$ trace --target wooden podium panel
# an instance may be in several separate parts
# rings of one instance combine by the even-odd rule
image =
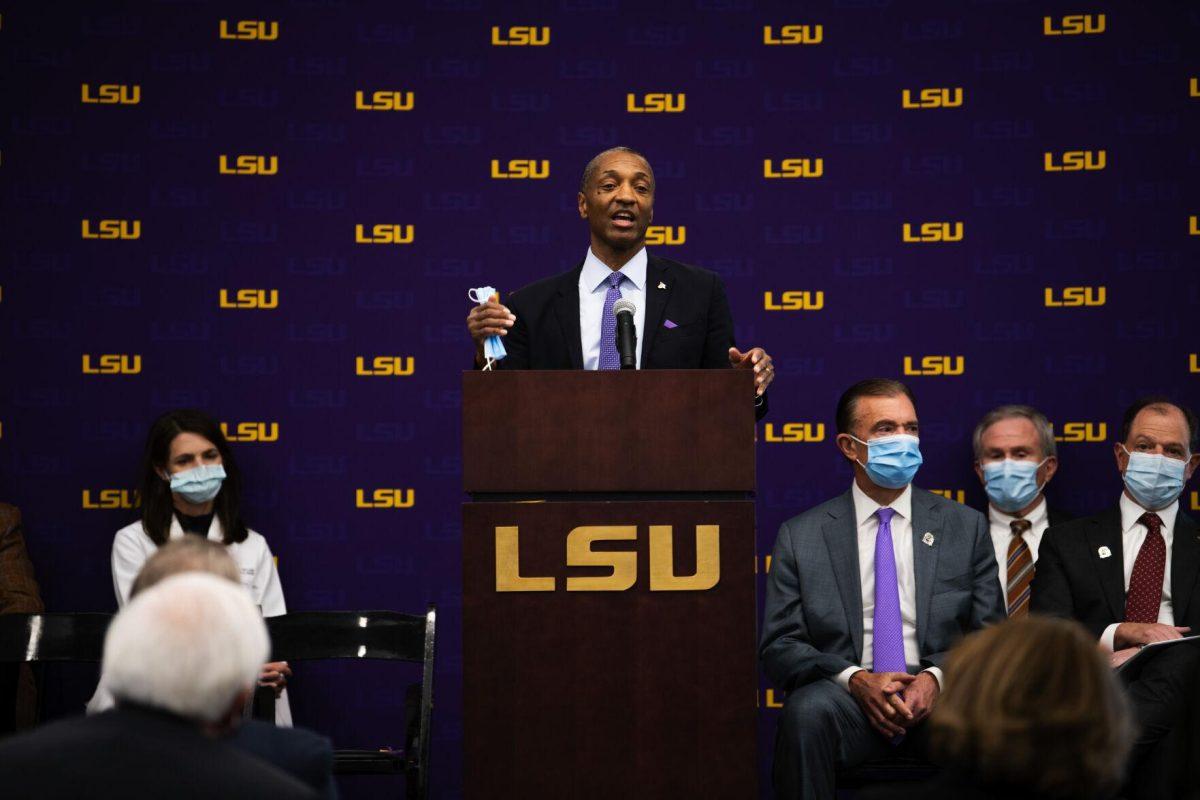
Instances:
[[[757,684],[753,501],[469,502],[463,508],[465,796],[477,800],[556,798],[620,800],[756,797],[755,750]]]
[[[755,487],[753,375],[749,370],[576,371],[507,371],[463,373],[463,479],[466,492],[547,494],[573,492],[751,492]]]

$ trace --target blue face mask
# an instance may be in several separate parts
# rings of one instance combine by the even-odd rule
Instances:
[[[172,492],[179,495],[189,502],[197,504],[202,504],[214,499],[219,492],[226,475],[223,465],[202,465],[197,467],[173,474],[170,478],[170,487]]]
[[[906,434],[896,434],[865,441],[853,436],[849,437],[868,447],[868,458],[866,464],[859,463],[865,470],[869,479],[878,486],[889,489],[899,489],[909,485],[923,461],[919,448],[919,438]]]
[[[1037,463],[1026,460],[1005,459],[981,464],[984,476],[986,492],[992,504],[1000,510],[1011,514],[1027,506],[1036,498],[1042,487],[1037,484],[1037,471],[1047,460]]]
[[[1123,476],[1126,487],[1135,500],[1142,506],[1150,511],[1161,510],[1175,501],[1183,491],[1185,469],[1187,461],[1167,457],[1163,454],[1131,453],[1122,445],[1121,446],[1129,456],[1126,469]]]

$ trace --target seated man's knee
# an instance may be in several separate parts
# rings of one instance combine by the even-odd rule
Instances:
[[[795,689],[789,693],[784,706],[784,722],[789,729],[789,733],[796,738],[829,735],[836,729],[835,722],[840,712],[842,703],[846,698],[839,697],[836,692],[845,692],[839,687],[826,681],[817,681]]]

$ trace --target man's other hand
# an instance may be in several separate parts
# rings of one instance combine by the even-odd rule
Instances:
[[[1162,641],[1182,638],[1183,634],[1188,633],[1191,628],[1173,626],[1157,623],[1133,623],[1125,622],[1119,624],[1113,636],[1114,651],[1133,646],[1139,646]]]
[[[740,352],[736,347],[731,347],[728,354],[731,367],[742,369],[753,369],[755,377],[756,396],[761,396],[773,380],[775,372],[772,359],[762,348],[753,348],[745,353]]]
[[[911,727],[918,724],[926,719],[932,711],[940,693],[940,687],[934,675],[929,672],[920,672],[903,692],[903,698],[913,715],[912,719],[906,723],[904,727]]]
[[[476,365],[482,365],[484,361],[484,341],[490,336],[505,336],[515,322],[516,318],[509,309],[498,302],[496,294],[486,302],[472,308],[467,317],[467,323],[468,331],[476,346]]]
[[[873,728],[885,738],[890,739],[904,734],[906,725],[913,719],[913,713],[899,694],[914,682],[916,676],[897,672],[873,673],[864,669],[853,674],[849,681],[849,687],[853,696],[863,710]]]

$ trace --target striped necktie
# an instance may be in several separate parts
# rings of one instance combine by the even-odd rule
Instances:
[[[1030,587],[1035,573],[1034,562],[1028,545],[1022,535],[1031,529],[1031,523],[1024,519],[1015,519],[1010,524],[1012,535],[1009,544],[1007,556],[1007,609],[1009,618],[1017,618],[1027,615],[1031,591]]]

